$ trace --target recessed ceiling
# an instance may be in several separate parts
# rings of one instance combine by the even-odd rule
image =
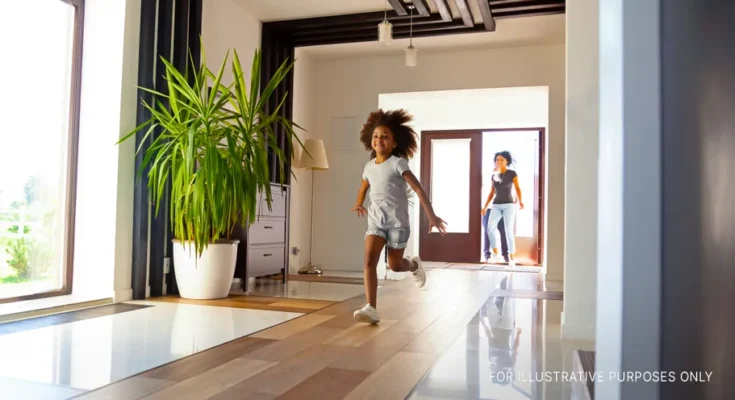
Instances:
[[[387,4],[386,0],[234,0],[263,22],[287,20],[368,12],[383,11]],[[468,3],[473,15],[475,23],[481,23],[482,20],[479,7],[476,0],[469,0]],[[461,18],[455,0],[447,0],[448,5],[455,19]],[[438,11],[433,0],[427,0],[432,13],[437,13]],[[409,3],[413,0],[408,0],[403,3]],[[390,4],[387,9],[391,10]]]
[[[386,0],[234,0],[239,4],[245,8],[257,18],[264,22],[307,18],[325,16],[338,15],[356,13],[380,11],[384,10]]]
[[[435,52],[447,50],[508,47],[553,44],[565,44],[565,15],[548,15],[535,17],[504,19],[497,21],[497,28],[495,32],[474,33],[417,38],[413,40],[414,45],[421,52]],[[367,42],[317,46],[299,48],[298,51],[314,58],[336,58],[355,55],[385,55],[402,53],[408,45],[408,39],[395,40],[389,47],[378,46],[376,34],[376,42]]]

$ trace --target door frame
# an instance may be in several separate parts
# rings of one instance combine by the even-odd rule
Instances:
[[[425,139],[427,135],[438,137],[450,138],[455,134],[479,134],[481,138],[483,132],[490,132],[535,131],[539,132],[539,145],[538,152],[539,167],[537,173],[534,177],[534,183],[538,190],[538,207],[534,206],[534,219],[538,221],[534,229],[538,238],[537,255],[539,266],[543,266],[543,262],[546,251],[545,244],[545,224],[546,156],[546,128],[542,127],[525,127],[521,128],[503,128],[481,129],[433,130],[421,131],[420,136],[420,155],[421,159],[419,164],[420,172],[420,181],[425,188],[425,183],[430,181],[431,177],[431,168],[423,168],[424,164],[424,155],[428,153],[428,140]],[[420,253],[423,243],[423,235],[419,235],[419,246],[418,253]],[[479,158],[480,168],[482,167],[482,157]],[[420,212],[420,218],[425,218],[424,214]],[[431,194],[427,192],[431,199]]]

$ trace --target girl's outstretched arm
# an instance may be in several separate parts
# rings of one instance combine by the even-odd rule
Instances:
[[[354,207],[349,211],[357,212],[358,216],[363,218],[367,214],[367,210],[365,209],[363,205],[366,195],[368,189],[369,189],[370,185],[367,180],[363,179],[360,188],[358,192],[357,199]]]
[[[442,235],[446,234],[445,222],[434,213],[433,207],[429,199],[427,194],[422,186],[413,173],[410,170],[402,173],[402,175],[412,189],[417,195],[424,210],[429,220],[429,233],[433,227],[436,227]]]

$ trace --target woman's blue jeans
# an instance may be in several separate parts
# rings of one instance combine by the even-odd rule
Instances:
[[[490,244],[489,233],[487,228],[489,219],[491,212],[490,207],[482,217],[483,241],[483,250],[485,258],[486,259],[490,258],[492,252],[492,248]],[[498,223],[497,228],[500,234],[501,248],[501,253],[505,260],[505,261],[509,261],[508,250],[504,220],[503,221],[502,217]]]

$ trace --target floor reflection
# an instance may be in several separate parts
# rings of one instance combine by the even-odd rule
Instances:
[[[4,335],[0,336],[0,389],[9,391],[11,387],[22,391],[53,387],[74,390],[91,390],[211,348],[298,317],[303,314],[295,313],[183,304],[171,304],[140,301],[134,303],[154,306],[129,312],[110,315]],[[0,399],[9,398],[4,396],[0,390]],[[31,398],[49,398],[45,395]]]
[[[564,369],[563,354],[558,317],[544,317],[544,310],[552,310],[556,313],[560,313],[562,301],[490,296],[475,315],[459,337],[414,390],[409,399],[501,399],[506,400],[545,399],[563,399],[570,391],[568,382],[545,375],[543,371],[560,371]],[[526,289],[527,283],[522,279],[516,282],[518,274],[508,273],[500,281],[496,288],[505,292]],[[559,307],[546,307],[551,303],[559,303]]]
[[[279,281],[263,279],[251,279],[248,283],[246,294],[270,297],[280,297],[332,301],[342,301],[364,293],[364,289],[363,285],[298,281],[289,281],[285,284]]]

